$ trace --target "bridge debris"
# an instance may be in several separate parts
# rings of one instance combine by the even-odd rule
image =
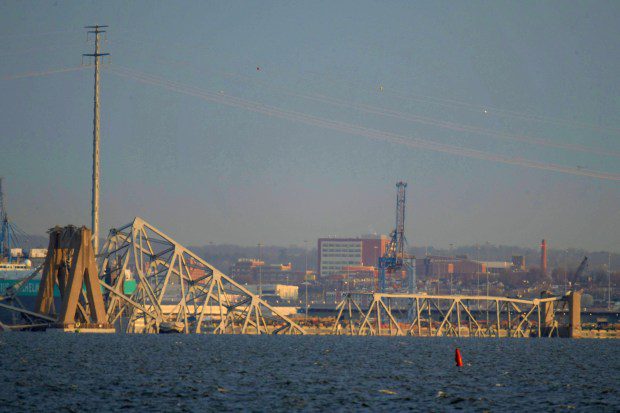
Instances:
[[[95,257],[90,229],[71,226],[51,228],[48,254],[44,264],[27,277],[17,282],[0,297],[0,309],[19,314],[20,320],[0,325],[3,330],[60,328],[71,331],[147,333],[248,334],[307,334],[306,330],[267,302],[141,218],[137,217],[129,224],[111,230],[99,255]],[[581,293],[573,291],[562,297],[543,292],[540,298],[528,299],[506,297],[451,295],[430,295],[423,293],[346,293],[337,308],[338,315],[330,329],[332,334],[351,335],[490,337],[581,337],[580,303]],[[36,277],[41,270],[42,276],[35,309],[26,309],[19,300],[18,293],[26,283]],[[569,322],[561,326],[556,317],[561,306],[569,309]],[[61,305],[58,310],[53,288],[60,292]]]
[[[99,256],[100,282],[106,292],[107,302],[107,316],[110,323],[117,325],[119,329],[128,332],[158,333],[163,330],[180,330],[185,333],[242,334],[305,334],[304,329],[262,299],[144,220],[138,217],[123,227],[111,230]],[[136,277],[136,290],[127,295],[124,286],[130,273]]]
[[[540,299],[529,300],[518,298],[483,296],[410,294],[400,293],[347,293],[337,308],[339,311],[332,330],[334,334],[362,335],[415,336],[492,337],[550,337],[555,336],[578,337],[579,315],[579,293],[572,292],[565,297],[551,296],[544,293]],[[568,327],[560,326],[555,318],[554,303],[561,304],[569,307],[571,320]],[[356,300],[369,302],[368,309],[363,312]],[[491,313],[494,319],[490,319]]]

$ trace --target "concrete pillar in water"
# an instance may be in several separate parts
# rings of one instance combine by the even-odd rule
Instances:
[[[547,302],[541,303],[542,323],[542,336],[549,336],[551,332],[551,329],[555,326],[555,322],[554,301]],[[552,291],[541,291],[541,299],[553,297]]]
[[[577,338],[581,337],[581,292],[575,291],[571,291],[567,296],[569,307],[569,338]]]

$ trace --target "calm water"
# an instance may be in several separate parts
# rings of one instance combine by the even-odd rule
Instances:
[[[96,335],[33,333],[0,333],[0,411],[72,411],[129,409],[153,411],[245,410],[258,411],[379,410],[383,411],[416,410],[541,411],[575,409],[579,411],[620,411],[620,341],[548,339],[449,339],[366,337],[183,336]],[[454,348],[461,348],[465,366],[459,369],[454,366]]]

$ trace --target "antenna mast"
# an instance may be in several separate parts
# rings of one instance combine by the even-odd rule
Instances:
[[[98,253],[99,235],[99,148],[100,144],[99,133],[99,124],[100,120],[99,111],[99,66],[100,58],[110,53],[100,53],[99,46],[100,34],[107,32],[100,29],[108,27],[104,25],[95,25],[93,26],[85,26],[86,29],[93,29],[87,31],[88,34],[92,33],[95,37],[95,46],[94,53],[90,54],[83,54],[83,56],[94,57],[94,109],[93,132],[93,160],[92,183],[92,198],[91,202],[93,247],[96,255]]]

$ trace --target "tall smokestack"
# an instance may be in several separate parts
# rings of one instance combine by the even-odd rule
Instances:
[[[547,248],[545,239],[543,239],[541,245],[541,265],[540,263],[541,270],[543,277],[547,277]]]

